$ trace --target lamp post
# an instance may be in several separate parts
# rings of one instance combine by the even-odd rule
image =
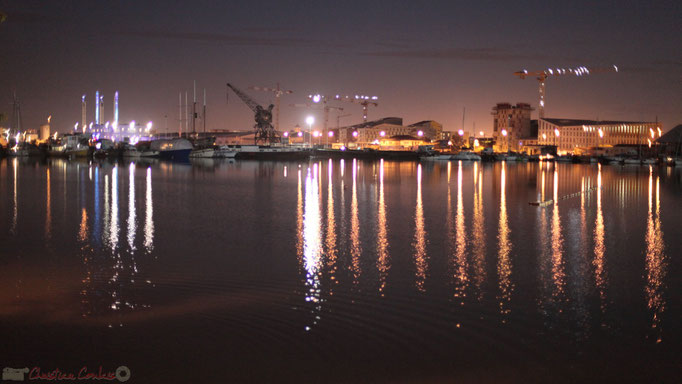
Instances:
[[[306,124],[308,125],[309,129],[309,138],[310,144],[312,147],[312,136],[311,138],[312,130],[312,126],[315,120],[313,116],[307,116],[306,119]]]

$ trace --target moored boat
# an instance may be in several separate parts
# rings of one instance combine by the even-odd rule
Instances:
[[[451,160],[476,161],[480,161],[481,157],[478,155],[472,152],[468,151],[460,151],[460,152],[452,156],[451,155]]]
[[[192,144],[188,140],[181,138],[176,138],[172,139],[160,139],[152,141],[150,145],[150,151],[157,151],[160,158],[172,160],[187,160],[193,148]]]

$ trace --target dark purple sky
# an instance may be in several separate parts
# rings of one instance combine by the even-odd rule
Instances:
[[[80,95],[86,93],[92,101],[96,89],[104,92],[105,118],[111,121],[113,92],[120,90],[120,121],[152,121],[163,130],[166,114],[170,130],[177,130],[178,91],[191,91],[194,79],[199,89],[208,89],[208,129],[251,129],[252,113],[233,93],[225,104],[226,81],[246,90],[263,104],[274,101],[268,93],[247,90],[250,85],[273,86],[278,82],[295,93],[282,98],[282,129],[304,124],[305,115],[314,114],[321,126],[322,114],[287,105],[304,102],[309,93],[378,95],[380,106],[370,110],[370,119],[398,115],[408,123],[429,119],[440,121],[446,130],[458,130],[462,124],[462,109],[466,107],[465,130],[492,130],[491,106],[500,101],[527,102],[537,108],[537,81],[516,79],[512,72],[525,68],[531,70],[553,67],[619,65],[621,73],[550,79],[547,84],[547,117],[648,121],[658,118],[666,131],[682,121],[682,1],[517,1],[513,2],[461,1],[314,1],[206,1],[174,2],[65,0],[61,1],[0,1],[0,9],[9,15],[0,28],[0,110],[9,115],[12,89],[20,96],[25,128],[37,127],[51,113],[54,128],[64,132],[80,119]],[[346,124],[361,122],[361,106],[338,102],[351,116],[341,121]],[[94,108],[90,105],[88,120],[94,119]],[[336,125],[335,113],[331,113],[330,126]]]

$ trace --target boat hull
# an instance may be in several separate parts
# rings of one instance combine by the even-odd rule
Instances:
[[[188,160],[190,155],[191,149],[176,149],[178,150],[173,150],[159,151],[158,155],[161,159],[170,160]]]

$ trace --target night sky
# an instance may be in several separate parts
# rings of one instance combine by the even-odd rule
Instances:
[[[546,117],[663,122],[665,131],[682,122],[682,1],[522,2],[452,1],[363,1],[359,2],[207,1],[173,2],[65,0],[61,1],[0,1],[0,10],[7,14],[7,20],[0,25],[0,111],[10,116],[12,89],[20,96],[24,128],[35,128],[52,114],[52,128],[65,133],[80,119],[80,96],[85,93],[92,102],[96,89],[104,93],[104,120],[112,120],[113,91],[120,91],[120,121],[154,121],[156,129],[178,131],[178,91],[191,91],[194,79],[199,90],[206,88],[208,97],[208,129],[248,130],[253,126],[252,113],[233,93],[226,104],[226,81],[242,88],[263,104],[274,101],[269,93],[247,90],[250,85],[273,86],[278,82],[295,93],[282,98],[281,128],[302,124],[309,111],[287,105],[305,102],[308,93],[379,95],[379,108],[370,108],[370,119],[392,116],[403,117],[406,124],[428,119],[440,121],[448,131],[462,127],[462,109],[466,108],[465,130],[492,132],[491,109],[496,102],[528,102],[537,109],[537,80],[516,78],[512,73],[520,69],[537,70],[552,67],[619,65],[620,73],[596,74],[580,78],[574,76],[548,79]],[[342,125],[361,122],[361,106],[335,102],[352,115],[342,120]],[[94,105],[88,107],[88,120],[94,120]],[[322,112],[311,112],[317,116],[316,126],[321,127]],[[335,112],[330,113],[330,126],[336,126]]]

